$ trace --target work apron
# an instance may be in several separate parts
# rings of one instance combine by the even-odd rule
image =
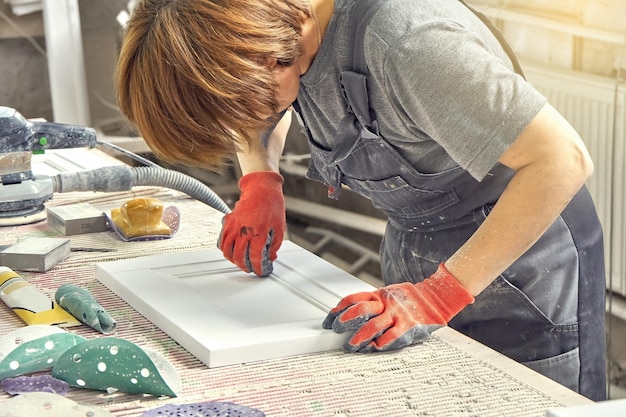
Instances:
[[[449,323],[451,327],[519,362],[594,400],[605,399],[604,299],[605,284],[602,232],[589,192],[583,187],[556,221],[532,248],[504,272]],[[416,283],[428,277],[436,271],[438,264],[448,259],[480,226],[514,174],[512,170],[498,163],[480,183],[458,166],[443,172],[432,174],[420,173],[387,142],[375,132],[361,128],[352,115],[345,117],[338,130],[335,149],[326,149],[314,141],[301,116],[297,114],[307,133],[311,150],[311,160],[306,177],[325,183],[329,188],[329,198],[339,198],[342,184],[368,199],[389,218],[381,246],[381,266],[385,284],[409,281]],[[571,317],[564,322],[556,322],[537,305],[530,294],[558,294],[563,305],[568,306],[569,312],[559,311],[559,317]],[[534,292],[522,290],[532,281]]]

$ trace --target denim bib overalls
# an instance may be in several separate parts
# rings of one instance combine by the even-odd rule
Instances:
[[[448,325],[594,400],[605,399],[605,363],[604,318],[605,277],[602,229],[587,188],[583,186],[559,217],[534,246],[505,271]],[[485,219],[514,174],[512,170],[498,163],[480,183],[459,166],[433,175],[419,172],[378,134],[376,121],[369,108],[364,71],[343,72],[341,81],[349,111],[337,130],[334,149],[321,148],[313,139],[296,102],[294,108],[309,140],[311,160],[306,177],[326,183],[331,198],[338,198],[343,184],[369,200],[389,217],[381,247],[381,266],[385,284],[408,281],[417,282],[428,277],[472,235]],[[362,42],[363,35],[353,34],[355,43]]]

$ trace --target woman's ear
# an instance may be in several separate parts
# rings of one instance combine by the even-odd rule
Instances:
[[[266,63],[269,69],[272,70],[277,66],[278,62],[277,58],[272,57],[268,57],[267,59],[266,57]]]

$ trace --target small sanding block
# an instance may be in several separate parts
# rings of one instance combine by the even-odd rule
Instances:
[[[103,232],[109,229],[104,211],[98,209],[89,203],[79,203],[64,206],[50,207],[47,208],[47,218],[48,224],[66,236],[89,233]]]
[[[0,264],[15,270],[21,271],[46,272],[61,261],[68,257],[71,251],[70,243],[70,239],[42,237],[27,237],[19,242],[0,251]]]

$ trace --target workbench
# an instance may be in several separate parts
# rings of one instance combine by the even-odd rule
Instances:
[[[449,328],[442,328],[426,341],[398,351],[369,354],[352,354],[336,351],[212,368],[206,366],[95,279],[95,264],[147,255],[186,252],[215,247],[221,224],[221,213],[176,191],[161,188],[139,187],[131,192],[109,193],[72,193],[55,195],[47,206],[56,206],[86,201],[99,208],[117,206],[136,196],[151,196],[178,207],[181,213],[181,227],[171,239],[140,242],[124,242],[112,231],[70,236],[72,247],[90,248],[92,251],[77,251],[46,273],[20,272],[21,276],[54,299],[55,290],[63,283],[70,282],[87,289],[119,323],[115,336],[161,353],[174,365],[182,381],[182,394],[176,398],[159,398],[72,388],[66,397],[75,401],[103,406],[116,416],[140,416],[144,411],[165,405],[212,401],[229,401],[261,410],[268,416],[394,416],[545,416],[547,409],[591,403],[587,399]],[[61,236],[44,221],[28,225],[4,227],[0,231],[0,245],[12,244],[26,236]],[[0,302],[0,336],[25,325],[6,305]],[[87,339],[104,336],[86,325],[67,329]],[[0,405],[9,396],[1,392]],[[99,252],[99,248],[113,251]]]

